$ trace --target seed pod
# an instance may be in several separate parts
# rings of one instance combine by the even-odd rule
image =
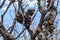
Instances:
[[[49,24],[53,24],[53,20],[51,19],[49,19],[48,22]]]

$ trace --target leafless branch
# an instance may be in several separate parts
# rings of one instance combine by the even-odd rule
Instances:
[[[12,33],[16,23],[16,19],[14,19],[13,24],[12,23],[10,34]]]
[[[18,36],[17,35],[16,39],[20,37],[22,33],[27,29],[25,27],[22,32],[20,32]]]
[[[4,16],[6,13],[11,4],[11,1],[2,15],[1,16],[1,20],[3,24],[3,20]]]
[[[0,10],[2,8],[6,0],[3,0],[2,4],[0,6]]]

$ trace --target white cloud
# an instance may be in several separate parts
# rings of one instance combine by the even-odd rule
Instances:
[[[3,2],[3,0],[0,0],[0,2]]]
[[[8,3],[11,1],[7,0],[5,1]]]
[[[33,8],[35,3],[36,5],[37,1],[35,0],[31,2],[29,0],[28,2],[29,6],[33,6]]]
[[[9,0],[5,0],[7,1],[4,3],[9,3]],[[1,2],[3,2],[3,0],[0,1]]]
[[[4,7],[1,9],[5,11],[7,7]]]

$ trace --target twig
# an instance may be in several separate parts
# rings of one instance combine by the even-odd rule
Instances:
[[[3,0],[2,4],[0,6],[0,10],[2,8],[6,0]]]
[[[16,20],[14,18],[13,25],[12,23],[10,34],[11,34],[15,26],[16,22]]]
[[[15,6],[13,2],[13,4],[15,10],[15,14],[16,12],[17,11]]]
[[[45,10],[48,11],[52,5],[53,0],[50,0],[50,2],[48,8]]]
[[[32,22],[37,14],[38,11],[38,9],[32,19]]]
[[[16,39],[20,37],[22,33],[27,29],[25,27],[21,33],[19,33],[19,34],[16,38]]]
[[[5,11],[1,16],[1,21],[3,24],[3,20],[4,16],[6,13],[11,4],[11,2],[10,2]]]
[[[40,33],[42,29],[42,25],[44,21],[44,16],[46,15],[42,15],[41,18],[40,22],[39,23],[38,27],[35,32],[31,37],[32,39],[36,39],[34,38]],[[41,29],[40,30],[40,28],[41,28]]]

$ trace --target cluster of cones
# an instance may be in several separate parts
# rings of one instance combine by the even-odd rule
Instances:
[[[26,14],[22,16],[22,15],[19,11],[16,15],[16,19],[19,23],[24,24],[24,26],[28,27],[29,26],[30,26],[32,20],[31,19],[32,14],[33,15],[35,10],[33,9],[27,9],[29,10],[25,13]]]

